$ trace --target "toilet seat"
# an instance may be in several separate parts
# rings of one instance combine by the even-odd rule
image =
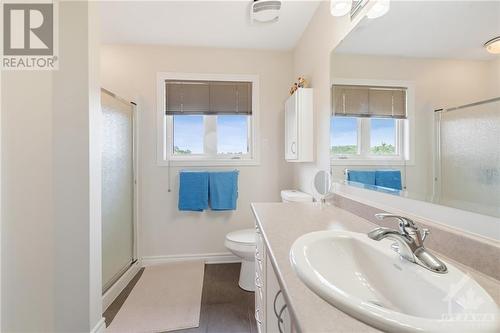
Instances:
[[[239,245],[255,246],[256,242],[256,231],[253,229],[243,229],[245,230],[240,230],[228,233],[226,236],[226,240]]]

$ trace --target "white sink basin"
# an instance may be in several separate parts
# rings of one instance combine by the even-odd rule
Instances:
[[[332,305],[358,319],[381,330],[395,332],[500,332],[499,308],[490,296],[469,276],[447,262],[448,273],[444,274],[435,273],[413,263],[400,259],[399,255],[391,249],[392,240],[373,241],[364,234],[341,231],[321,231],[307,234],[296,240],[291,249],[290,255],[293,267],[301,280],[314,292]]]

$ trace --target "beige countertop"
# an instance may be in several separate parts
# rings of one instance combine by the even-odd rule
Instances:
[[[252,208],[258,225],[262,232],[271,261],[288,304],[289,310],[298,330],[305,333],[342,332],[380,332],[380,331],[342,312],[319,297],[303,284],[294,271],[289,258],[289,251],[294,241],[302,235],[310,232],[324,230],[344,230],[365,233],[378,226],[347,211],[333,206],[321,206],[309,203],[253,203]],[[444,259],[472,275],[475,279],[493,298],[499,305],[500,301],[500,282],[474,271],[467,267],[448,259]]]

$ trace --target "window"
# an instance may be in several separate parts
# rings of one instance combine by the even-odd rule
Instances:
[[[222,115],[217,117],[217,154],[234,155],[245,155],[249,153],[249,144],[248,140],[249,136],[249,125],[250,121],[249,116],[241,115]]]
[[[348,163],[359,164],[376,164],[382,161],[389,161],[397,163],[406,159],[408,146],[405,142],[405,128],[407,128],[407,88],[399,87],[360,86],[352,85],[334,85],[332,92],[332,107],[333,111],[330,128],[330,149],[331,159],[338,161],[344,160]]]
[[[173,115],[173,151],[174,155],[184,155],[203,154],[204,150],[204,120],[203,116],[191,115]]]
[[[258,79],[254,76],[247,76],[163,73],[158,73],[158,113],[161,126],[158,139],[158,164],[163,165],[210,165],[258,164],[258,154],[256,135],[256,127],[258,111]]]

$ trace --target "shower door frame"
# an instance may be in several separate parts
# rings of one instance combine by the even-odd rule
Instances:
[[[441,131],[442,113],[443,109],[439,109],[434,111],[434,136],[433,159],[434,166],[433,171],[433,189],[431,202],[435,203],[439,203],[441,196],[441,190],[442,186],[441,181],[441,174],[442,170],[441,165]]]
[[[442,173],[441,158],[442,160],[441,151],[441,129],[442,117],[443,113],[444,113],[471,107],[495,102],[500,101],[500,97],[495,97],[475,102],[455,107],[445,109],[443,108],[434,110],[434,122],[435,126],[434,135],[435,135],[434,139],[433,156],[434,163],[433,174],[433,191],[432,202],[435,203],[440,204],[442,188]],[[478,212],[474,213],[482,214]]]
[[[138,169],[139,171],[138,158],[139,149],[138,140],[138,123],[139,119],[138,114],[138,107],[136,103],[125,99],[106,89],[101,87],[101,92],[109,95],[123,103],[132,105],[132,172],[133,177],[132,181],[133,187],[132,220],[133,225],[132,228],[133,233],[132,246],[132,258],[130,264],[126,266],[121,270],[115,274],[108,284],[107,286],[102,285],[102,294],[104,299],[108,293],[111,293],[113,288],[117,285],[119,281],[123,279],[131,269],[138,265],[138,223],[139,217],[138,213],[139,211],[138,188],[139,182]],[[108,303],[108,301],[103,300],[103,303]],[[101,221],[101,231],[102,229],[102,219]],[[117,295],[111,297],[114,299]],[[106,305],[103,310],[107,307]]]

